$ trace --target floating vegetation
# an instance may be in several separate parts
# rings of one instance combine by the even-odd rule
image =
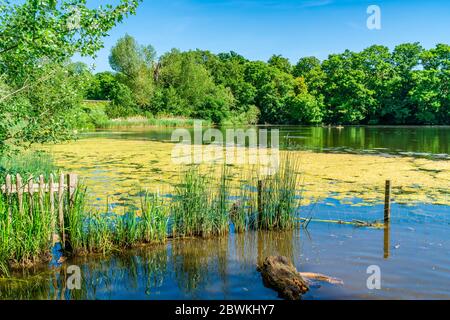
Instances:
[[[61,240],[67,253],[78,255],[93,253],[105,253],[138,245],[164,242],[167,238],[208,237],[227,234],[232,223],[236,231],[241,232],[249,229],[282,230],[294,227],[294,216],[298,207],[297,183],[298,163],[287,157],[282,162],[278,171],[273,175],[260,179],[258,175],[252,172],[248,173],[249,179],[237,184],[230,179],[230,167],[224,164],[218,176],[214,169],[204,172],[197,166],[190,166],[183,174],[182,179],[171,198],[164,197],[157,193],[141,192],[140,207],[136,208],[125,206],[123,214],[116,214],[107,209],[94,211],[92,206],[88,206],[86,186],[79,185],[71,194],[70,201],[68,196],[60,197],[63,210],[64,224],[59,229],[56,220],[55,208],[59,207],[59,202],[50,199],[50,191],[42,196],[24,197],[23,208],[19,209],[19,202],[15,195],[2,195],[0,203],[0,228],[1,232],[0,259],[2,273],[7,273],[9,266],[33,264],[50,258],[50,253],[56,234],[61,234]],[[249,183],[259,183],[263,188],[252,187]],[[237,196],[232,196],[232,192],[238,192]]]
[[[304,187],[302,191],[303,205],[331,197],[338,200],[355,198],[355,193],[362,201],[353,206],[384,203],[384,185],[386,180],[393,180],[393,197],[397,203],[449,204],[449,187],[450,173],[448,161],[436,161],[419,158],[405,157],[387,158],[374,155],[318,153],[306,151],[282,151],[279,156],[289,153],[300,162],[302,178]],[[84,177],[93,199],[102,198],[107,194],[137,192],[145,188],[151,191],[164,190],[170,192],[181,183],[180,167],[173,163],[171,155],[174,144],[142,139],[129,139],[117,138],[87,138],[65,144],[50,146],[56,164],[65,170],[76,172]],[[235,165],[230,168],[233,175],[236,171],[239,179],[252,170],[251,165]],[[112,203],[121,196],[110,197]],[[136,169],[139,164],[144,169]],[[435,174],[430,170],[441,171]],[[428,170],[417,170],[422,167]],[[137,196],[134,201],[140,202]],[[156,168],[165,170],[151,170]],[[403,192],[407,190],[414,192]]]

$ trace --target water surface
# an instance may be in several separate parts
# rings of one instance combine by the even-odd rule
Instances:
[[[394,205],[391,227],[385,230],[358,228],[352,226],[312,222],[307,231],[302,229],[285,232],[251,232],[244,234],[231,234],[226,238],[174,240],[165,245],[151,246],[132,250],[120,255],[77,258],[36,277],[22,277],[27,282],[3,285],[0,290],[0,298],[45,299],[278,299],[277,294],[263,285],[260,274],[256,270],[257,263],[269,255],[283,255],[292,260],[300,271],[320,273],[339,278],[345,282],[343,286],[316,282],[303,299],[450,299],[450,240],[448,236],[450,229],[450,211],[448,207],[431,205],[412,207]],[[328,199],[328,204],[324,203],[305,208],[317,218],[330,219],[360,219],[364,217],[378,220],[383,213],[382,206],[366,207],[356,207],[340,204],[332,199]],[[71,264],[80,265],[83,277],[81,290],[68,290],[66,283],[66,267]],[[382,290],[368,290],[367,285],[367,267],[377,265],[381,268]]]
[[[307,126],[261,126],[257,127],[245,127],[240,129],[268,130],[269,139],[270,143],[270,130],[275,129],[280,130],[280,147],[298,150],[307,150],[319,152],[331,152],[365,154],[394,155],[425,157],[436,159],[449,159],[450,149],[448,142],[450,138],[450,126],[357,126],[335,127]],[[105,130],[87,134],[90,137],[94,136],[121,139],[141,139],[159,141],[170,141],[174,129],[168,128],[139,128],[118,129]],[[236,128],[220,128],[225,140],[227,130]],[[193,128],[187,129],[194,138]],[[204,132],[209,128],[203,128]]]
[[[291,259],[300,271],[321,273],[344,280],[343,287],[316,282],[304,299],[450,299],[450,209],[448,205],[450,127],[347,127],[343,128],[301,127],[279,127],[282,148],[303,151],[298,153],[304,162],[304,197],[311,198],[310,204],[300,207],[300,215],[320,220],[367,221],[382,220],[383,206],[378,204],[384,195],[384,179],[393,179],[394,201],[391,225],[384,229],[361,228],[333,223],[311,222],[307,230],[299,229],[287,232],[252,232],[211,239],[174,240],[164,244],[139,248],[111,256],[92,256],[70,259],[61,265],[40,266],[13,274],[21,281],[0,281],[0,299],[277,299],[277,294],[264,286],[255,266],[268,255],[284,255]],[[116,196],[115,206],[139,195],[140,189],[154,185],[158,187],[176,182],[177,172],[171,164],[169,145],[172,129],[150,128],[111,130],[86,134],[77,142],[55,147],[54,154],[58,165],[63,169],[79,173],[94,192],[96,202],[104,201],[106,197]],[[77,265],[82,268],[82,290],[68,290],[66,281],[68,265]],[[382,290],[368,290],[367,285],[367,268],[373,265],[381,267]]]

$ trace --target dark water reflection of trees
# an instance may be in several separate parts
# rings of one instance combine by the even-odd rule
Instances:
[[[106,257],[102,256],[92,256],[76,258],[57,268],[44,268],[40,270],[30,270],[14,274],[18,281],[0,282],[0,299],[41,299],[60,300],[109,299],[121,297],[121,293],[134,292],[139,298],[156,297],[157,292],[165,289],[168,283],[176,285],[177,296],[197,298],[211,282],[219,283],[221,292],[226,295],[230,287],[228,271],[230,262],[243,271],[256,270],[256,265],[269,255],[283,255],[294,261],[299,255],[298,240],[299,230],[284,232],[251,232],[210,239],[197,239],[175,240],[165,245],[160,245],[132,250],[128,253]],[[82,277],[81,290],[69,290],[67,280],[70,275],[66,270],[69,265],[80,265]]]

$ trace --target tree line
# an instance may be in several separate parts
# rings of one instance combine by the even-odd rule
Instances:
[[[119,40],[111,50],[109,61],[114,72],[101,72],[92,76],[86,92],[86,99],[113,101],[107,110],[110,117],[124,117],[141,114],[164,114],[207,119],[217,123],[299,124],[352,124],[427,125],[450,124],[450,45],[439,44],[434,48],[427,50],[418,43],[407,43],[396,46],[393,50],[381,45],[374,45],[360,52],[345,51],[339,54],[331,54],[324,62],[314,57],[303,57],[293,66],[287,58],[274,54],[267,62],[250,60],[234,52],[216,54],[202,50],[181,51],[174,49],[157,58],[155,50],[151,45],[141,45],[129,34]]]
[[[34,143],[56,142],[74,137],[74,129],[95,127],[110,119],[140,115],[146,116],[169,115],[206,119],[218,124],[417,124],[423,125],[449,124],[450,47],[444,43],[427,50],[417,43],[402,44],[391,50],[383,46],[372,46],[360,52],[347,51],[331,55],[322,61],[314,57],[306,57],[293,64],[283,56],[274,55],[267,62],[250,60],[234,52],[216,54],[201,50],[182,51],[174,49],[158,57],[153,46],[140,44],[129,34],[120,39],[111,50],[109,61],[113,71],[94,74],[85,64],[71,62],[73,55],[94,56],[103,45],[103,40],[114,26],[136,11],[141,0],[117,0],[114,5],[87,6],[85,0],[27,0],[15,2],[0,1],[0,156],[9,151],[25,148]],[[97,108],[86,105],[85,100],[110,100],[106,107]]]

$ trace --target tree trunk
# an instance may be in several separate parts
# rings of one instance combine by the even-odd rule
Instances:
[[[272,256],[267,258],[266,258],[262,265],[258,266],[258,270],[262,276],[264,285],[277,291],[280,297],[289,300],[299,300],[303,294],[309,290],[308,284],[294,266],[286,257],[280,256]]]

